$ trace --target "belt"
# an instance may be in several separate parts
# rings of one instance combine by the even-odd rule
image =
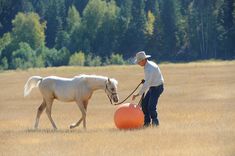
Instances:
[[[157,86],[152,86],[149,88],[156,88],[164,85],[162,84],[164,83],[161,84]]]

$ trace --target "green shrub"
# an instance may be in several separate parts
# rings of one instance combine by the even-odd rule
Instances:
[[[113,54],[110,56],[109,63],[112,64],[117,65],[121,65],[125,64],[125,62],[122,55],[120,54]]]
[[[82,66],[84,66],[85,62],[85,54],[81,51],[77,52],[79,53],[74,53],[74,54],[70,56],[69,65]]]
[[[102,64],[101,57],[97,56],[93,56],[92,54],[88,54],[86,58],[85,65],[88,66],[101,66]]]
[[[69,53],[68,49],[63,47],[63,48],[59,50],[55,49],[56,48],[50,49],[46,48],[45,51],[45,58],[46,60],[45,65],[48,66],[58,66],[67,65],[68,63],[69,57]]]
[[[6,57],[5,57],[1,59],[0,64],[0,70],[4,70],[8,69],[8,61]]]
[[[15,51],[13,51],[12,56],[12,65],[13,69],[18,69],[16,68],[25,69],[32,67],[35,67],[36,53],[30,46],[28,43],[22,42],[20,43],[19,44],[19,49],[18,49]]]

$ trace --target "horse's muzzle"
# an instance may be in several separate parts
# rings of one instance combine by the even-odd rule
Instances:
[[[113,100],[116,104],[119,100],[118,96],[113,96]]]

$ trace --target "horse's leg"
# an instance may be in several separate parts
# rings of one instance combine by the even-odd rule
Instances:
[[[56,125],[51,116],[51,110],[53,102],[53,100],[47,100],[46,103],[46,112],[49,119],[54,129],[57,129]]]
[[[87,110],[88,101],[84,101],[83,103],[85,110],[86,112]]]
[[[39,107],[38,109],[36,118],[34,128],[37,129],[38,127],[40,117],[42,113],[46,107],[46,103],[44,99],[43,100],[43,101]]]
[[[86,130],[86,123],[84,126],[84,120],[86,120],[86,109],[84,107],[83,103],[80,101],[78,101],[76,102],[82,114],[82,117],[78,120],[79,121],[75,123],[70,125],[70,129],[74,128],[80,125],[80,124],[83,120],[83,125]]]
[[[86,117],[87,109],[88,101],[84,101],[83,104],[85,111],[85,117],[83,121],[83,126],[86,130]]]
[[[70,125],[70,129],[72,129],[78,126],[79,126],[83,119],[83,117],[81,117],[78,122],[74,123]]]

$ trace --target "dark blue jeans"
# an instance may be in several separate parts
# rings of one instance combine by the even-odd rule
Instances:
[[[159,85],[161,86],[154,87],[150,87],[150,88],[145,96],[142,101],[142,109],[145,117],[144,122],[145,125],[149,125],[152,118],[152,124],[159,124],[158,118],[157,107],[158,100],[164,89],[163,85]]]

